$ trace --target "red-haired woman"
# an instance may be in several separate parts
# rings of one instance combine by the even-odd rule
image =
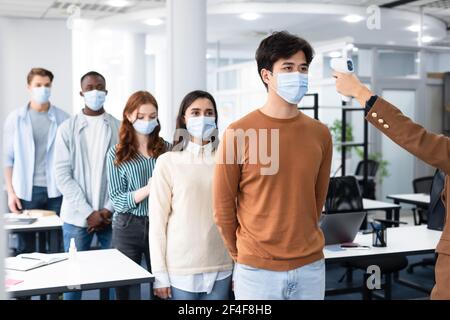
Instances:
[[[159,136],[160,126],[158,119],[158,105],[156,100],[149,92],[139,91],[131,95],[127,102],[123,114],[123,120],[119,134],[119,143],[109,150],[107,160],[109,195],[114,207],[112,246],[140,265],[143,255],[150,271],[149,241],[148,236],[149,222],[148,201],[150,180],[158,156],[169,150],[172,146]],[[116,288],[116,298],[121,300],[139,298],[140,291],[138,286]]]

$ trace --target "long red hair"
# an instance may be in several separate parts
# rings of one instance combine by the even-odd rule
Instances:
[[[153,104],[158,111],[158,105],[156,100],[153,95],[146,91],[137,91],[129,97],[123,112],[123,119],[119,133],[119,142],[116,147],[116,156],[115,165],[119,165],[125,162],[135,159],[138,154],[138,144],[135,130],[132,123],[127,118],[143,104]],[[147,146],[148,152],[152,157],[156,158],[167,150],[163,139],[159,135],[161,127],[158,119],[158,125],[149,136],[148,144]]]

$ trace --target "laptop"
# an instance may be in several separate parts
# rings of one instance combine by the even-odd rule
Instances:
[[[320,228],[321,228],[325,238],[325,245],[341,244],[344,243],[353,242],[366,216],[366,212],[343,212],[345,213],[322,214],[319,224]]]

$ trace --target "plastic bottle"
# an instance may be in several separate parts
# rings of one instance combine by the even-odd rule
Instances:
[[[70,243],[68,255],[69,266],[67,270],[68,271],[67,278],[67,287],[71,290],[79,290],[81,289],[80,282],[80,271],[79,267],[77,263],[77,250],[75,242],[75,238],[71,238]]]
[[[69,251],[69,260],[74,261],[76,260],[76,256],[77,250],[75,243],[75,238],[71,238],[70,242]]]

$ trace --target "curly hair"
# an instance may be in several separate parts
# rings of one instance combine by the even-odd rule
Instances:
[[[119,142],[116,147],[116,156],[115,165],[118,166],[123,163],[135,159],[138,155],[138,144],[135,130],[132,123],[128,120],[128,116],[137,110],[142,104],[152,104],[158,111],[158,105],[156,100],[153,95],[146,91],[137,91],[129,97],[123,112],[123,120],[119,132]],[[147,150],[152,157],[156,158],[167,150],[164,140],[159,135],[161,127],[158,119],[158,125],[149,136]]]

